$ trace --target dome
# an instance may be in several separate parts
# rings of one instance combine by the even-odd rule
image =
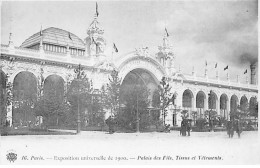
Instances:
[[[71,47],[74,48],[76,48],[85,49],[85,45],[83,41],[77,36],[72,33],[68,32],[68,31],[57,28],[51,27],[50,28],[44,29],[42,32],[43,39],[43,43],[48,44],[50,44],[60,46],[65,46],[66,48],[67,44]],[[26,48],[30,48],[30,47],[40,43],[40,32],[38,32],[30,37],[24,41],[20,47]]]

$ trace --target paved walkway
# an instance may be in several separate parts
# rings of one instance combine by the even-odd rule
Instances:
[[[121,133],[109,134],[105,132],[96,132],[82,131],[80,135],[45,135],[11,136],[1,137],[0,146],[2,162],[6,164],[10,163],[6,159],[6,153],[11,150],[15,151],[19,157],[15,163],[26,164],[53,163],[51,164],[73,164],[77,163],[86,164],[158,164],[242,164],[260,164],[260,145],[258,137],[258,132],[243,132],[240,139],[235,135],[233,139],[228,138],[226,132],[191,132],[191,137],[184,137],[180,136],[178,131],[173,131],[170,133],[160,133],[156,132],[146,133]],[[21,159],[22,156],[42,156],[45,160],[34,160],[26,161]],[[71,156],[85,159],[95,157],[103,157],[107,160],[69,160]],[[197,158],[207,158],[201,161]],[[219,156],[221,160],[216,160]],[[212,158],[215,160],[206,160]],[[114,159],[108,160],[109,157]],[[162,159],[156,160],[157,157]],[[167,156],[169,160],[165,160]],[[195,161],[191,159],[195,157]]]

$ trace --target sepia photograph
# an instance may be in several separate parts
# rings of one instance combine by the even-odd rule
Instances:
[[[86,1],[7,1],[1,1],[0,96],[0,165],[172,165],[260,165],[260,144],[258,128],[258,0],[162,0],[132,0],[114,1],[110,0]]]

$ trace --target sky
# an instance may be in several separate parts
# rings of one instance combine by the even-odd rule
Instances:
[[[210,78],[215,78],[217,70],[221,79],[226,80],[227,71],[222,70],[228,65],[228,70],[231,81],[236,81],[238,74],[243,84],[246,80],[246,75],[250,80],[250,72],[249,65],[258,61],[258,4],[256,0],[239,1],[235,0],[197,1],[172,1],[109,1],[105,1],[97,1],[99,14],[98,20],[105,32],[104,36],[107,42],[107,49],[106,53],[111,53],[113,43],[115,43],[119,51],[116,57],[120,57],[142,46],[149,47],[150,53],[154,56],[158,51],[158,47],[162,42],[166,27],[170,36],[169,39],[173,47],[176,60],[175,64],[177,71],[180,67],[182,73],[191,75],[193,66],[198,76],[204,76],[205,60],[208,64],[208,73]],[[20,46],[24,40],[33,34],[40,31],[41,25],[44,29],[50,27],[57,27],[71,32],[82,39],[87,37],[87,29],[94,18],[96,1],[15,1],[9,2],[5,1],[1,3],[1,44],[8,44],[9,33],[12,32],[15,46]],[[245,69],[248,69],[248,73],[244,74]],[[214,67],[217,62],[217,68]]]

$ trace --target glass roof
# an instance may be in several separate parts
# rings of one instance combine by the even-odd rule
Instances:
[[[67,44],[71,47],[76,48],[86,49],[85,48],[85,46],[83,40],[82,40],[78,37],[72,33],[68,32],[68,31],[57,28],[51,27],[42,31],[43,37],[43,43],[56,45],[61,46],[65,46],[66,48]],[[36,44],[40,43],[40,32],[38,32],[27,39],[22,43],[21,47],[29,47]]]

